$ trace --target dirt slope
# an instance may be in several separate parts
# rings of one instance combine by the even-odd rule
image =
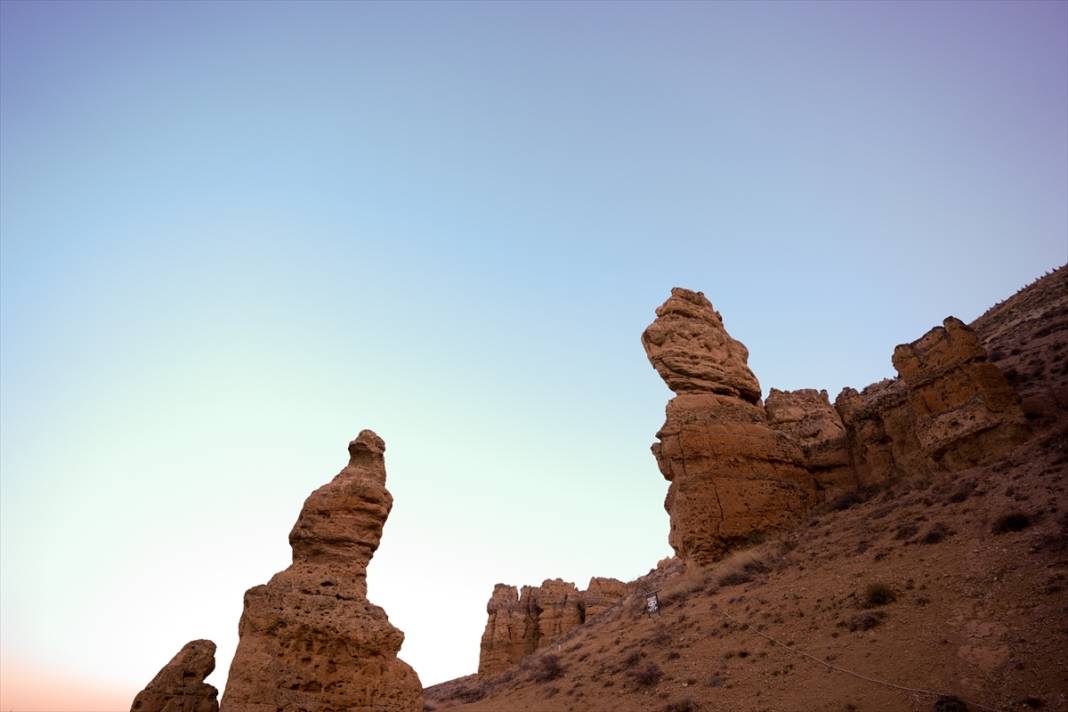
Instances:
[[[669,562],[650,574],[640,588],[658,589],[663,606],[659,615],[644,614],[641,594],[633,594],[577,629],[557,645],[492,678],[464,677],[426,690],[427,710],[503,711],[743,711],[1068,710],[1068,316],[1068,269],[1062,267],[987,312],[973,324],[991,355],[1021,393],[1034,436],[1007,456],[981,468],[901,481],[879,491],[845,497],[823,508],[783,538],[759,544],[705,569]]]

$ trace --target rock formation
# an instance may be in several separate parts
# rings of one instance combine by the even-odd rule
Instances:
[[[582,596],[584,608],[584,619],[588,621],[614,605],[627,594],[627,585],[618,579],[602,577],[592,577],[587,589]]]
[[[1027,438],[1021,400],[1000,370],[989,361],[976,333],[953,316],[913,343],[897,346],[892,360],[901,377],[874,384],[861,392],[843,388],[832,408],[825,390],[771,391],[765,407],[760,402],[760,386],[747,365],[747,349],[728,335],[720,317],[703,294],[675,288],[641,338],[649,360],[677,396],[668,403],[666,421],[652,449],[663,476],[671,482],[665,504],[671,519],[670,543],[681,558],[705,564],[720,558],[726,549],[760,531],[789,527],[814,503],[857,488],[941,470],[958,470],[990,460]],[[1068,279],[1055,274],[1042,309],[1062,319],[1034,332],[1037,339],[1068,324]],[[1062,396],[1057,392],[1035,395],[1038,412],[1053,411]]]
[[[845,387],[836,398],[835,407],[846,429],[855,476],[860,486],[867,487],[895,480],[907,475],[916,476],[930,472],[930,463],[924,455],[916,437],[913,414],[909,406],[907,388],[902,381],[895,379],[872,384],[860,392]]]
[[[487,605],[488,621],[480,642],[479,675],[493,675],[504,670],[536,650],[539,634],[536,609],[532,606],[531,587],[523,587],[522,596],[514,585],[497,584]]]
[[[957,470],[988,460],[1024,439],[1027,433],[1018,396],[998,367],[987,362],[985,352],[973,330],[951,316],[915,342],[896,347],[892,360],[901,377],[874,384],[861,392],[845,387],[834,404],[846,428],[853,467],[859,484],[867,486],[908,476],[917,476],[943,469]]]
[[[203,680],[214,670],[216,645],[211,640],[195,640],[186,644],[135,698],[130,712],[218,712],[217,689]]]
[[[392,506],[392,497],[385,488],[384,443],[375,433],[365,429],[349,445],[350,461],[333,480],[310,494],[289,536],[294,563],[265,584],[247,590],[239,628],[240,641],[232,663],[222,706],[223,712],[402,712],[422,711],[422,688],[415,671],[396,657],[403,641],[403,633],[391,625],[384,611],[366,599],[366,567],[379,544],[383,527]]]
[[[823,498],[834,496],[857,487],[858,482],[852,465],[847,431],[838,413],[830,403],[827,392],[808,389],[793,391],[782,391],[772,388],[765,405],[768,420],[770,427],[788,434],[800,444],[803,456],[802,465],[814,478]]]
[[[724,328],[721,316],[702,293],[674,287],[669,299],[656,310],[657,318],[642,334],[642,342],[649,360],[674,393],[720,394],[753,403],[759,402],[761,395],[760,386],[755,376],[747,366],[748,352],[744,345],[730,337]]]
[[[666,302],[656,310],[657,318],[643,333],[642,342],[648,358],[669,387],[678,394],[667,405],[667,418],[652,449],[664,477],[671,482],[665,504],[671,523],[669,542],[681,558],[707,564],[721,557],[733,543],[743,541],[761,531],[785,528],[797,522],[817,498],[814,480],[802,466],[803,456],[799,443],[787,433],[770,429],[760,398],[759,382],[747,366],[748,353],[744,345],[729,336],[719,315],[702,293],[675,288]]]
[[[909,404],[915,420],[916,435],[924,454],[935,462],[951,470],[960,470],[990,459],[1022,441],[1026,433],[1019,397],[997,367],[987,362],[986,353],[973,330],[954,317],[950,317],[913,343],[896,346],[893,355],[893,363],[909,390]]]
[[[492,676],[514,665],[528,655],[561,639],[589,618],[606,610],[626,594],[627,586],[617,579],[593,577],[587,591],[579,591],[575,584],[558,579],[547,579],[539,586],[523,586],[521,592],[513,586],[497,583],[487,605],[488,620],[481,641],[478,674],[482,676]]]
[[[535,591],[535,600],[538,611],[538,648],[562,637],[571,630],[584,622],[585,614],[583,598],[575,584],[557,578],[544,581]]]

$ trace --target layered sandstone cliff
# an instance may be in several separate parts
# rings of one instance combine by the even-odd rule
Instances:
[[[547,579],[539,586],[523,586],[520,592],[516,587],[503,584],[496,585],[487,606],[488,620],[481,640],[478,674],[482,676],[492,676],[510,667],[529,655],[561,639],[574,629],[613,605],[627,593],[626,584],[614,578],[593,577],[586,591],[581,591],[572,583],[557,579]]]
[[[665,504],[671,520],[670,543],[681,558],[703,564],[718,560],[727,549],[761,532],[789,527],[812,505],[852,490],[911,476],[964,469],[994,459],[1026,439],[1028,431],[1019,397],[998,366],[991,364],[976,332],[952,316],[916,341],[896,347],[892,360],[900,378],[876,383],[860,392],[846,387],[832,406],[825,390],[771,391],[765,407],[760,400],[760,386],[747,365],[748,350],[727,334],[721,318],[702,293],[676,288],[641,337],[647,356],[666,383],[678,394],[667,404],[667,419],[652,449],[663,476],[671,482]],[[1062,321],[1068,322],[1068,296],[1054,294],[1053,304],[1062,304]],[[1046,398],[1057,403],[1059,392]]]
[[[415,671],[396,657],[405,636],[391,625],[384,611],[367,600],[366,567],[377,548],[393,501],[385,487],[384,442],[374,433],[365,429],[349,445],[349,462],[333,480],[310,494],[289,536],[294,563],[265,584],[247,590],[239,628],[240,641],[233,660],[222,705],[223,712],[418,712],[422,710],[422,688]]]
[[[657,318],[642,334],[642,342],[650,362],[676,395],[667,405],[665,422],[652,449],[664,477],[671,482],[665,503],[671,522],[669,542],[681,558],[707,564],[721,557],[730,546],[763,531],[785,528],[797,522],[817,498],[815,481],[804,467],[801,447],[797,440],[784,432],[769,427],[757,379],[747,365],[748,350],[728,334],[719,315],[702,293],[675,287],[667,301],[656,310]]]
[[[943,323],[912,343],[898,346],[893,353],[893,363],[909,390],[909,406],[914,419],[917,439],[925,455],[937,464],[951,470],[960,470],[997,457],[1023,440],[1026,434],[1020,399],[997,367],[987,362],[986,354],[974,331],[955,318],[949,316]]]
[[[216,645],[211,640],[195,640],[186,644],[135,698],[130,712],[218,712],[217,689],[203,680],[214,670]]]

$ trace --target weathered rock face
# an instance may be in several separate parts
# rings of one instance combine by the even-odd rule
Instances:
[[[656,310],[657,318],[642,334],[642,344],[651,363],[674,393],[714,393],[738,398],[751,403],[759,402],[761,393],[758,381],[747,365],[748,351],[742,343],[734,339],[726,332],[720,315],[702,293],[680,288],[673,288],[669,299]]]
[[[876,383],[859,392],[851,388],[844,388],[835,400],[835,407],[846,428],[855,476],[860,486],[867,487],[891,481],[907,476],[919,476],[931,470],[931,464],[923,453],[916,436],[913,414],[909,406],[907,386],[896,378]]]
[[[174,657],[135,698],[130,712],[218,712],[217,688],[203,681],[214,670],[216,645],[211,640],[195,640],[186,644]]]
[[[265,584],[247,590],[239,629],[240,641],[234,657],[222,705],[223,712],[395,712],[422,711],[422,686],[415,672],[397,657],[404,635],[390,624],[385,612],[366,599],[366,567],[379,544],[384,524],[393,504],[385,485],[384,442],[372,432],[364,429],[349,445],[350,462],[333,480],[309,495],[289,536],[294,563]]]
[[[585,621],[593,618],[614,605],[628,593],[627,585],[618,579],[602,577],[592,577],[587,589],[583,594],[583,601],[585,612]]]
[[[531,587],[524,587],[522,597],[515,587],[497,583],[487,606],[488,621],[480,643],[479,675],[493,675],[504,670],[536,650],[539,634],[536,610],[532,610]]]
[[[487,605],[488,620],[481,642],[478,675],[492,676],[516,664],[528,655],[559,640],[590,617],[606,610],[626,594],[626,585],[617,579],[593,577],[587,591],[581,591],[572,583],[557,579],[547,579],[539,587],[524,586],[520,592],[513,586],[497,583]]]
[[[796,440],[801,447],[803,458],[802,465],[813,476],[822,497],[827,498],[858,487],[858,482],[852,465],[846,429],[839,414],[830,403],[827,392],[808,389],[793,391],[782,391],[772,388],[765,404],[766,413],[770,427],[788,434]]]
[[[999,369],[986,361],[986,353],[973,330],[954,317],[950,317],[913,343],[896,346],[892,361],[909,390],[909,404],[915,419],[917,439],[925,454],[935,462],[951,470],[963,469],[997,456],[1022,441],[1026,434],[1020,400]]]
[[[575,584],[558,579],[545,580],[536,591],[536,606],[539,610],[538,619],[539,636],[538,648],[559,639],[572,629],[583,623],[585,619],[585,614],[583,598]]]
[[[760,398],[759,384],[747,365],[747,349],[727,334],[721,318],[703,294],[675,288],[666,303],[657,309],[657,319],[643,332],[642,341],[651,362],[677,396],[668,403],[666,420],[652,449],[663,476],[671,482],[665,504],[671,520],[670,544],[681,558],[707,564],[721,557],[730,546],[760,532],[794,525],[817,499],[815,481],[802,466],[803,456],[799,443],[790,435],[770,428]]]

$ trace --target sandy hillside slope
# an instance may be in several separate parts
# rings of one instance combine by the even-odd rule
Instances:
[[[618,604],[574,630],[558,644],[487,680],[471,676],[426,689],[426,710],[501,711],[719,711],[1068,710],[1068,304],[1068,268],[1062,267],[997,305],[973,323],[990,355],[1021,395],[1032,433],[1028,441],[994,463],[961,472],[906,478],[882,489],[847,495],[815,511],[802,526],[780,537],[737,552],[708,568],[686,567],[676,560],[664,562]],[[658,588],[663,607],[659,615],[644,614],[640,591]]]

